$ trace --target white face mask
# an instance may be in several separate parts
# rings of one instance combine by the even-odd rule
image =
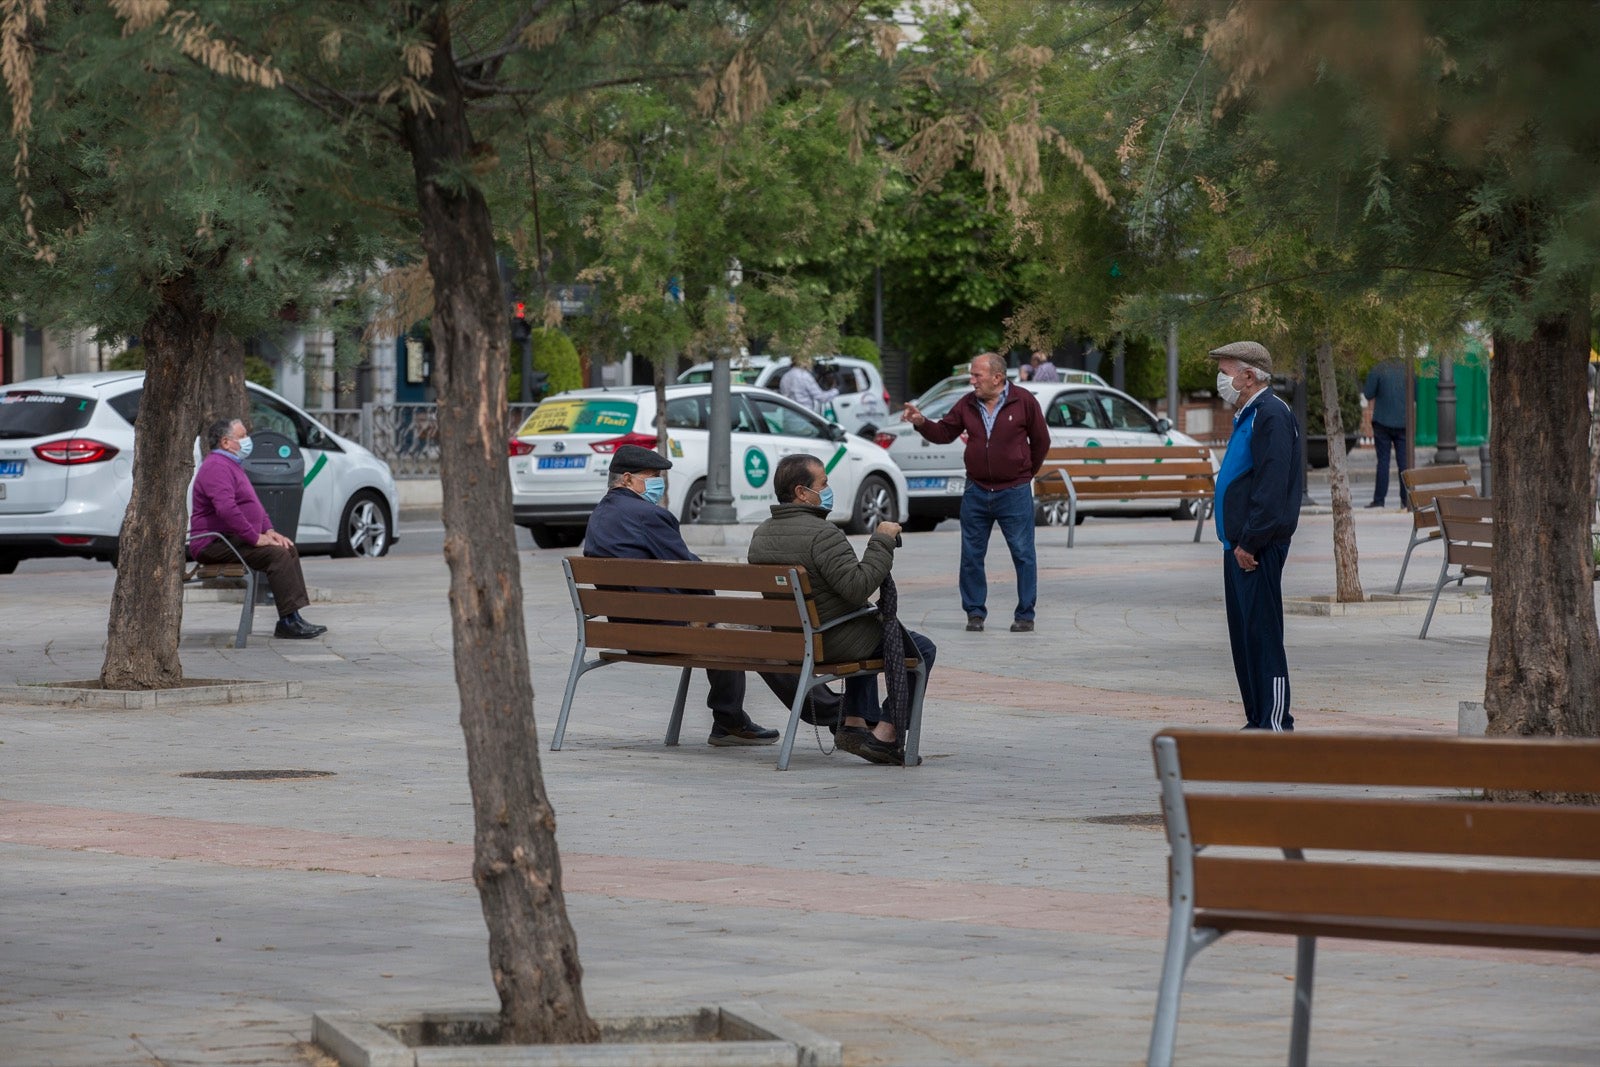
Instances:
[[[1219,370],[1216,380],[1217,394],[1230,406],[1236,406],[1240,398],[1240,391],[1234,387],[1231,377],[1224,372]]]

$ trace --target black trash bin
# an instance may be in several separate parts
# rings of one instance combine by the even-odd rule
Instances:
[[[252,433],[253,449],[251,455],[243,461],[243,468],[269,517],[273,529],[292,540],[297,539],[299,520],[303,496],[305,463],[303,455],[293,439],[279,432],[263,430]]]

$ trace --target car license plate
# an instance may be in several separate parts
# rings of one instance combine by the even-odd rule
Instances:
[[[0,477],[13,478],[18,478],[22,476],[24,469],[25,461],[19,460],[12,461],[0,461]]]
[[[562,456],[538,457],[538,469],[545,470],[579,469],[585,466],[587,460],[586,456],[580,455],[576,456]]]
[[[948,479],[944,477],[916,477],[907,479],[907,490],[943,490],[947,487]]]

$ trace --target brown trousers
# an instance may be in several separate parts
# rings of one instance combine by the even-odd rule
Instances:
[[[280,618],[293,614],[310,603],[297,551],[277,546],[256,546],[246,545],[236,539],[228,538],[251,569],[265,574]],[[214,537],[193,553],[200,562],[211,564],[238,563],[234,555]]]

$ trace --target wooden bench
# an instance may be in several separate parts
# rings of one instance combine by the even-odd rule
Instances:
[[[1080,502],[1089,500],[1134,501],[1194,501],[1197,514],[1194,542],[1198,543],[1214,497],[1215,482],[1210,449],[1200,446],[1150,446],[1052,447],[1034,482],[1035,500],[1067,497],[1068,548],[1073,546]]]
[[[1472,496],[1438,496],[1433,505],[1440,527],[1440,536],[1444,544],[1444,556],[1419,638],[1425,640],[1441,589],[1452,581],[1461,585],[1469,576],[1486,578],[1485,592],[1492,576],[1494,524],[1492,499]],[[1460,568],[1454,576],[1448,573],[1452,566]]]
[[[1414,549],[1420,544],[1440,539],[1439,519],[1433,502],[1442,497],[1463,496],[1478,497],[1477,488],[1471,483],[1467,466],[1463,464],[1448,465],[1414,467],[1400,473],[1400,477],[1406,491],[1406,503],[1412,515],[1412,530],[1394,591],[1398,595],[1401,591],[1404,576]]]
[[[213,532],[188,535],[185,541],[185,562],[182,580],[185,585],[209,581],[220,578],[239,579],[244,582],[244,601],[234,643],[235,649],[245,649],[253,626],[253,616],[258,590],[258,575],[246,563],[236,548],[223,535]],[[188,550],[197,544],[214,540],[224,544],[235,557],[236,563],[210,564],[188,559]]]
[[[1600,953],[1600,807],[1538,802],[1491,802],[1437,791],[1490,789],[1545,794],[1600,794],[1600,740],[1515,739],[1170,730],[1155,735],[1154,749],[1170,855],[1170,922],[1148,1063],[1163,1067],[1173,1060],[1183,974],[1192,958],[1227,932],[1238,931],[1291,935],[1298,939],[1289,1064],[1307,1062],[1316,937]],[[1233,793],[1209,783],[1251,783]]]
[[[750,564],[568,557],[562,563],[577,619],[576,645],[551,749],[561,749],[579,678],[593,670],[622,662],[673,667],[681,672],[664,744],[677,745],[691,672],[696,668],[798,675],[798,684],[777,758],[777,770],[787,769],[806,696],[813,684],[882,671],[882,660],[824,662],[822,635],[834,626],[877,610],[870,607],[824,624],[820,623],[805,568]],[[918,658],[907,657],[911,697],[910,720],[905,739],[905,765],[916,766],[926,671]]]

